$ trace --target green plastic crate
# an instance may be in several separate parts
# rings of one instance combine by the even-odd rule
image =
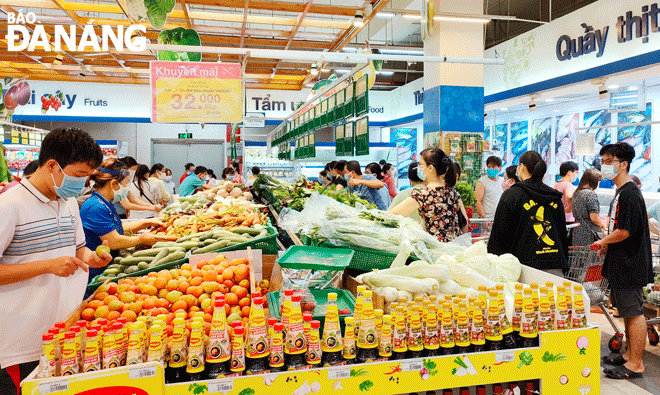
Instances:
[[[341,310],[345,308],[349,309],[350,314],[346,315],[339,314],[340,325],[343,333],[345,317],[352,316],[355,308],[355,296],[348,291],[341,289],[325,289],[321,290],[313,289],[308,291],[310,291],[316,300],[317,306],[314,312],[313,320],[319,320],[321,323],[320,333],[322,333],[325,319],[324,310],[320,310],[318,306],[323,306],[327,304],[327,295],[332,292],[337,293],[337,301],[338,309]],[[270,316],[276,318],[281,322],[281,314],[279,306],[279,299],[280,291],[275,291],[267,293],[267,299],[269,307]]]
[[[120,280],[124,278],[135,277],[139,277],[147,274],[151,272],[155,272],[166,269],[172,269],[179,268],[189,260],[190,252],[187,252],[185,257],[181,259],[145,269],[141,270],[128,274],[120,274],[115,277],[109,279],[112,281],[116,281]],[[97,278],[102,275],[98,275],[87,285],[87,289],[93,291],[105,282],[105,280],[99,281],[98,282]]]
[[[326,248],[311,246],[306,246],[293,245],[277,261],[280,266],[295,269],[305,269],[324,270],[339,271],[343,270],[350,265],[354,252],[349,249]]]
[[[327,241],[321,241],[304,236],[302,236],[301,241],[306,245],[330,248],[350,248],[354,253],[351,262],[348,267],[354,269],[365,271],[371,271],[375,269],[388,269],[396,258],[396,254],[388,252],[354,246],[341,247],[333,245],[333,244]],[[417,258],[411,256],[412,260]]]

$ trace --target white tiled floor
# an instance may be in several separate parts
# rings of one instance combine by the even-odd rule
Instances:
[[[651,393],[626,380],[614,380],[606,377],[601,371],[601,395],[646,395]],[[605,316],[601,314],[591,313],[591,322],[599,325],[601,331],[610,335],[614,335],[614,331],[612,327],[608,322]],[[660,356],[660,349],[658,346],[652,347],[647,342],[646,351]],[[615,318],[621,330],[623,330],[623,320]],[[658,376],[657,380],[660,380]]]

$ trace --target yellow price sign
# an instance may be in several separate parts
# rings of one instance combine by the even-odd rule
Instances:
[[[242,119],[241,64],[176,62],[152,61],[150,65],[152,96],[152,122],[187,123],[203,123],[207,122],[226,123],[240,123]]]

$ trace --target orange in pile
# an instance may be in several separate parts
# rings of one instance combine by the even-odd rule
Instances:
[[[226,313],[229,323],[240,319],[246,327],[251,304],[248,260],[243,258],[227,261],[221,254],[209,261],[201,261],[197,265],[183,264],[180,269],[163,270],[159,272],[153,272],[141,277],[121,279],[117,283],[111,282],[100,286],[91,300],[84,305],[81,314],[82,319],[89,321],[89,326],[101,318],[107,319],[111,324],[120,317],[124,317],[130,322],[134,322],[138,316],[167,314],[166,322],[168,333],[172,333],[172,322],[176,312],[182,311],[186,313],[188,320],[192,319],[194,312],[204,311],[205,328],[208,335],[213,311],[212,301],[218,295],[224,295]],[[265,295],[267,289],[255,289]]]

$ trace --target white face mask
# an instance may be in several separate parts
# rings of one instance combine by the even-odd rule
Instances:
[[[166,176],[164,173],[159,173],[158,178],[158,179],[163,180],[165,180]]]
[[[615,171],[616,166],[614,165],[602,165],[601,168],[601,172],[604,178],[611,180],[615,179],[618,175],[620,173]]]
[[[170,176],[164,175],[162,179],[164,181],[168,181],[168,182],[172,180],[172,176],[170,175],[168,175]]]
[[[114,192],[114,196],[112,202],[113,203],[118,203],[128,196],[129,192],[128,188],[120,185],[120,189],[118,190],[112,192]]]
[[[133,181],[135,174],[136,170],[129,170],[129,180],[132,181]]]
[[[205,181],[209,181],[210,180],[210,176],[206,175],[204,178]]]

